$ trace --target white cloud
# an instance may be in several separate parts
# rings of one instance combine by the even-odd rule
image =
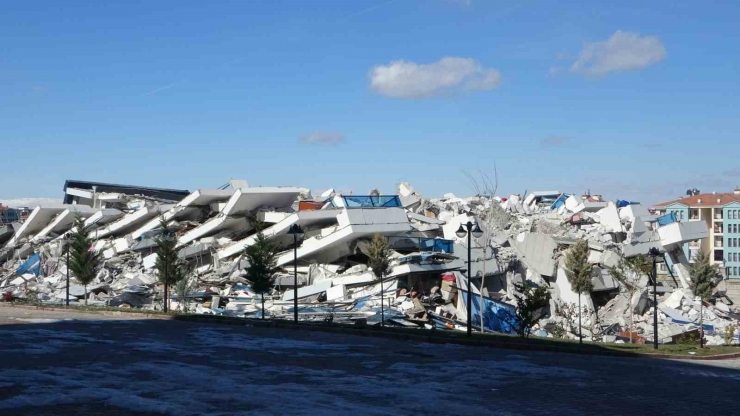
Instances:
[[[571,139],[568,137],[561,137],[551,136],[545,138],[541,140],[541,144],[547,146],[561,146],[563,145]]]
[[[46,207],[62,205],[63,201],[61,199],[49,198],[18,198],[14,199],[0,199],[0,204],[13,208],[24,207],[29,207],[44,206]]]
[[[577,59],[570,68],[571,73],[590,75],[605,75],[609,73],[640,69],[662,61],[667,57],[666,49],[659,38],[655,36],[641,36],[637,32],[616,31],[610,38],[604,41],[588,43],[583,47]]]
[[[310,134],[305,135],[300,138],[301,141],[307,144],[322,145],[330,146],[339,144],[345,142],[345,135],[339,132],[321,131],[317,131]]]
[[[548,74],[550,76],[554,76],[558,75],[562,73],[564,69],[562,66],[553,66],[549,69]]]
[[[392,62],[387,65],[378,65],[371,70],[369,75],[371,88],[378,93],[389,97],[407,99],[420,99],[451,94],[462,90],[475,91],[490,90],[499,86],[501,81],[501,73],[494,68],[486,68],[472,58],[445,57],[431,64],[420,64],[401,60]]]

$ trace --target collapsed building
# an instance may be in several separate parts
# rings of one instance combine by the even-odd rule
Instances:
[[[375,190],[366,195],[346,195],[330,189],[316,196],[300,187],[250,187],[245,180],[232,180],[220,188],[186,191],[74,181],[66,182],[64,203],[57,206],[36,206],[22,223],[15,223],[0,252],[0,291],[12,297],[57,304],[67,300],[67,270],[63,256],[65,237],[79,214],[104,261],[93,284],[89,286],[88,303],[107,306],[162,309],[163,291],[156,274],[157,242],[165,224],[176,233],[178,256],[192,271],[184,290],[171,296],[169,307],[199,313],[247,317],[261,317],[263,306],[246,281],[245,249],[255,243],[258,225],[263,235],[282,250],[276,257],[275,287],[266,297],[264,313],[272,319],[292,318],[297,285],[298,319],[379,324],[383,304],[385,324],[417,328],[460,330],[467,328],[467,302],[471,300],[471,326],[481,332],[515,333],[515,308],[518,283],[546,286],[552,296],[532,334],[539,336],[576,338],[578,315],[582,318],[585,339],[610,342],[643,341],[653,338],[652,313],[657,306],[659,314],[658,334],[661,342],[672,342],[698,331],[701,312],[709,344],[723,344],[725,333],[737,326],[734,303],[720,290],[703,306],[692,294],[684,244],[708,237],[705,222],[681,222],[674,214],[656,216],[637,202],[605,201],[598,196],[546,191],[503,197],[490,195],[461,198],[451,194],[435,199],[426,199],[406,183],[400,183],[395,195],[381,195]],[[635,274],[629,288],[610,272],[625,258],[649,254],[653,248],[660,251],[656,261],[669,261],[676,273],[658,283],[659,304],[652,303],[650,276]],[[593,293],[580,295],[582,307],[566,276],[565,255],[578,240],[587,240],[593,267]],[[380,281],[367,266],[369,242],[376,233],[384,236],[392,251],[391,271]],[[469,222],[477,223],[481,235],[468,247],[467,238],[456,235],[459,228]],[[68,292],[73,303],[83,300],[85,291],[73,278]],[[296,225],[303,231],[299,237],[289,232]]]

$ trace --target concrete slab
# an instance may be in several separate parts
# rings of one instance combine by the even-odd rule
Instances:
[[[555,272],[555,268],[556,264],[552,257],[557,247],[556,241],[551,237],[547,235],[539,233],[527,233],[521,233],[515,238],[509,240],[510,244],[519,252],[521,260],[531,269],[537,273],[546,276],[552,276]]]
[[[41,231],[53,220],[55,216],[69,208],[73,207],[73,205],[58,205],[56,206],[37,206],[19,228],[15,229],[15,233],[8,241],[5,246],[8,247],[13,247],[21,238],[32,236]]]
[[[624,231],[619,214],[619,212],[615,204],[610,201],[607,206],[595,213],[599,219],[600,224],[603,226],[606,232],[622,232]]]
[[[332,287],[332,281],[322,281],[309,286],[303,287],[298,288],[298,299],[299,299],[319,294],[325,292]],[[294,299],[294,293],[292,290],[284,291],[282,298],[283,301],[290,301]]]
[[[132,237],[136,239],[140,238],[143,233],[150,231],[159,227],[162,220],[169,222],[174,220],[191,219],[197,219],[201,211],[201,207],[206,207],[213,203],[227,200],[233,195],[234,190],[204,189],[198,189],[186,197],[173,207],[145,224],[132,233]]]
[[[344,209],[337,217],[338,225],[327,229],[319,235],[304,240],[297,251],[298,259],[308,258],[323,263],[330,263],[341,257],[351,254],[350,243],[360,238],[367,238],[377,233],[388,235],[397,235],[411,230],[405,210],[401,208],[387,208],[371,209]],[[277,266],[293,263],[293,251],[289,250],[278,256]]]
[[[125,215],[121,218],[109,224],[105,227],[95,230],[90,233],[90,237],[97,239],[103,238],[109,236],[118,236],[131,231],[141,224],[161,214],[161,212],[171,209],[174,205],[172,204],[162,204],[142,207],[131,213]]]
[[[289,228],[294,224],[298,224],[306,231],[320,227],[322,228],[333,224],[338,223],[337,216],[343,211],[339,210],[322,210],[320,211],[302,211],[290,214],[278,223],[263,230],[264,236],[279,245],[292,243],[292,237],[287,235]],[[256,235],[253,235],[238,241],[227,247],[218,251],[218,257],[221,259],[232,257],[242,252],[247,247],[252,245],[256,240]]]
[[[302,189],[295,187],[259,187],[257,188],[241,188],[235,191],[223,207],[218,216],[211,219],[182,236],[178,241],[178,246],[185,245],[197,239],[208,236],[225,229],[231,229],[235,231],[247,231],[253,228],[253,225],[248,223],[245,217],[247,213],[259,209],[278,211],[289,211]]]
[[[658,228],[658,232],[661,240],[661,244],[668,250],[688,242],[703,239],[709,237],[709,231],[705,221],[692,221],[690,222],[675,222]]]
[[[32,238],[32,241],[37,242],[42,241],[50,235],[57,236],[71,229],[78,214],[84,218],[88,218],[101,210],[84,205],[73,205],[56,215],[56,217],[45,227]]]

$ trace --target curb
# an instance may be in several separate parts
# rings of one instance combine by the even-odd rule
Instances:
[[[74,308],[66,308],[26,305],[0,304],[0,307],[9,307],[21,309],[84,313],[96,315],[138,317],[139,318],[241,326],[245,325],[263,328],[292,329],[324,332],[329,333],[382,338],[395,340],[421,342],[435,344],[451,344],[525,351],[533,351],[554,352],[585,355],[595,355],[628,358],[667,359],[687,361],[712,361],[734,359],[740,358],[740,352],[736,353],[702,356],[638,353],[571,348],[513,342],[504,342],[492,340],[470,339],[435,336],[431,335],[402,333],[378,329],[356,328],[318,323],[298,323],[279,321],[209,315],[179,315],[159,313],[142,313],[119,311],[97,310],[78,310]]]

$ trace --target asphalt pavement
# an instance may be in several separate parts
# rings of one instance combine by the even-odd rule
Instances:
[[[0,415],[244,415],[577,415],[736,414],[740,372],[740,361],[692,362],[516,351],[489,348],[429,344],[297,330],[115,317],[81,313],[41,311],[0,307]]]

